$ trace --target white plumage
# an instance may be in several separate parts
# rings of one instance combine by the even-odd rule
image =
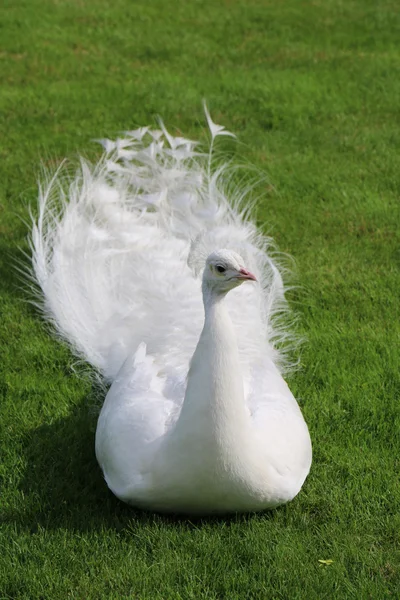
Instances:
[[[209,154],[200,153],[195,142],[170,135],[161,124],[162,130],[140,128],[115,141],[101,140],[106,152],[94,168],[83,161],[76,176],[66,179],[59,172],[39,190],[39,214],[32,231],[33,272],[42,290],[42,305],[46,316],[77,353],[112,383],[100,415],[96,435],[96,454],[109,488],[122,500],[150,510],[201,513],[262,510],[289,501],[299,492],[311,465],[311,445],[307,428],[297,404],[281,375],[282,366],[277,348],[286,332],[275,325],[285,308],[284,287],[278,267],[268,253],[271,240],[260,235],[235,202],[230,203],[225,194],[226,169],[211,170],[212,146],[217,135],[232,135],[214,123],[205,110],[212,138]]]

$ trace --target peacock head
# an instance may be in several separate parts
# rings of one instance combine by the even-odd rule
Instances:
[[[218,294],[225,294],[232,289],[240,285],[245,281],[257,281],[256,277],[245,268],[243,259],[239,254],[231,250],[221,249],[210,254],[207,259],[203,277],[203,283],[211,290]]]

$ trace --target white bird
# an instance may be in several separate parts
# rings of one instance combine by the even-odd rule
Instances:
[[[262,236],[240,208],[239,195],[227,200],[227,168],[211,169],[213,141],[218,135],[232,135],[213,122],[205,107],[212,140],[208,154],[199,153],[195,142],[170,135],[163,125],[155,131],[147,127],[129,132],[119,141],[101,140],[106,152],[95,167],[82,160],[78,174],[65,179],[59,171],[39,189],[39,214],[31,232],[33,275],[41,289],[40,298],[45,315],[77,354],[94,366],[111,385],[100,414],[96,434],[96,455],[109,488],[121,500],[148,510],[197,514],[264,510],[288,502],[298,494],[309,471],[312,453],[309,432],[297,403],[282,376],[282,359],[276,347],[288,333],[277,325],[277,319],[285,309],[284,287],[278,267],[270,254],[271,240]]]

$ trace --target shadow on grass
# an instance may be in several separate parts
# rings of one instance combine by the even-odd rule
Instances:
[[[94,444],[95,427],[97,416],[94,412],[92,394],[83,403],[73,409],[70,415],[51,424],[45,424],[29,432],[23,440],[23,449],[26,466],[25,474],[19,486],[24,495],[24,509],[12,516],[13,522],[18,526],[29,529],[33,533],[40,529],[56,529],[63,528],[76,531],[111,529],[115,531],[129,530],[130,534],[137,529],[147,525],[164,525],[188,529],[201,527],[206,522],[208,527],[214,523],[219,526],[222,521],[226,524],[242,522],[252,519],[254,515],[234,515],[225,517],[189,518],[176,515],[160,515],[135,509],[120,501],[108,490],[95,457]],[[266,512],[261,517],[269,519],[272,513]]]
[[[26,499],[26,511],[15,519],[22,525],[29,526],[34,531],[40,527],[50,529],[63,527],[84,530],[106,526],[118,528],[120,519],[128,518],[128,510],[109,493],[95,458],[94,447],[94,434],[95,420],[90,397],[72,409],[69,415],[50,424],[44,424],[26,434],[22,444],[26,467],[25,473],[20,485]]]

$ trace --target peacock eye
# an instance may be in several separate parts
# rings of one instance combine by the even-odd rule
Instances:
[[[218,272],[220,273],[224,273],[226,270],[227,269],[220,265],[218,265],[215,267]]]

